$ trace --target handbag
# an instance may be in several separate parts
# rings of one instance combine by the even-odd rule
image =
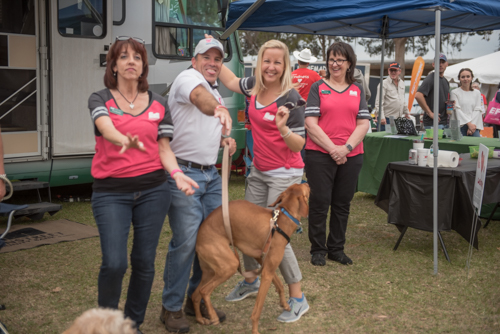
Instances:
[[[489,102],[488,108],[484,122],[490,124],[500,125],[500,103],[497,102],[495,97],[490,103]]]
[[[418,134],[415,127],[413,122],[409,119],[404,117],[399,117],[394,120],[394,121],[396,125],[397,131],[398,134],[409,135],[418,135]]]

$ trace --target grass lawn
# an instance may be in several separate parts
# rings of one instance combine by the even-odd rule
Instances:
[[[500,333],[500,222],[494,220],[487,228],[479,231],[479,251],[474,250],[468,278],[466,266],[468,243],[454,231],[442,233],[452,262],[448,263],[440,249],[438,275],[434,275],[432,233],[409,229],[397,251],[392,250],[399,234],[395,226],[386,223],[387,215],[373,204],[374,196],[358,192],[353,199],[347,232],[346,254],[354,260],[354,266],[344,266],[328,260],[325,267],[314,267],[310,263],[307,219],[303,220],[305,233],[292,236],[292,245],[303,274],[302,286],[311,308],[297,323],[283,324],[275,320],[281,312],[275,290],[270,288],[260,322],[260,333]],[[97,306],[97,279],[101,257],[99,237],[71,242],[67,242],[20,251],[0,254],[0,304],[5,304],[7,309],[0,312],[0,321],[4,323],[11,334],[62,333],[84,311]],[[250,315],[255,301],[254,297],[235,303],[225,302],[224,297],[241,278],[236,275],[215,290],[212,296],[214,304],[227,313],[227,319],[221,326],[200,326],[190,316],[191,333],[251,333]],[[144,333],[167,333],[158,318],[160,310],[164,261],[171,236],[169,225],[166,220],[157,252],[156,274],[145,322],[141,328]],[[64,209],[52,217],[45,215],[45,220],[68,219],[95,227],[90,202],[62,202]],[[90,185],[70,188],[53,188],[53,197],[69,195],[89,197]],[[233,174],[230,185],[230,199],[242,199],[244,192],[244,178]],[[124,280],[121,307],[124,303],[129,276],[129,271]],[[19,224],[32,222],[24,218],[14,223]],[[0,231],[4,230],[6,221],[2,218]]]

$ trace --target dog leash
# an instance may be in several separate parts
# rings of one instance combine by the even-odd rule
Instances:
[[[238,261],[238,270],[241,275],[246,278],[254,278],[261,274],[262,268],[256,270],[248,271],[243,271],[241,267],[241,263],[239,255],[233,241],[231,227],[230,222],[229,209],[228,182],[230,174],[229,146],[230,145],[225,145],[223,153],[222,170],[222,211],[224,226],[225,230],[230,242],[230,245],[233,249],[233,251]],[[267,241],[262,252],[262,261],[269,249],[271,241],[271,233],[274,222],[277,218],[276,214],[275,220],[271,219],[270,224],[270,229]]]

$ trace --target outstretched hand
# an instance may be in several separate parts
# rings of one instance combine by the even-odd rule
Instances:
[[[147,150],[144,146],[143,142],[139,141],[139,136],[137,135],[132,136],[130,133],[127,133],[122,142],[121,141],[122,148],[118,154],[122,154],[129,149],[134,148],[144,152]]]
[[[214,113],[214,117],[219,118],[221,123],[223,127],[222,130],[222,134],[225,135],[229,136],[231,132],[232,126],[232,119],[227,108],[223,106],[219,106],[215,109]]]
[[[179,172],[174,174],[174,179],[176,183],[178,189],[185,193],[186,196],[190,196],[194,194],[195,193],[195,189],[194,188],[198,189],[199,185],[193,180],[188,176],[187,176],[183,173]]]

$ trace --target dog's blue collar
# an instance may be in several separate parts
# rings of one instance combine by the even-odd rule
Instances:
[[[285,208],[281,207],[280,209],[282,213],[283,213],[295,223],[298,227],[296,232],[298,233],[302,233],[303,232],[300,221],[298,220],[290,214],[289,214]]]

